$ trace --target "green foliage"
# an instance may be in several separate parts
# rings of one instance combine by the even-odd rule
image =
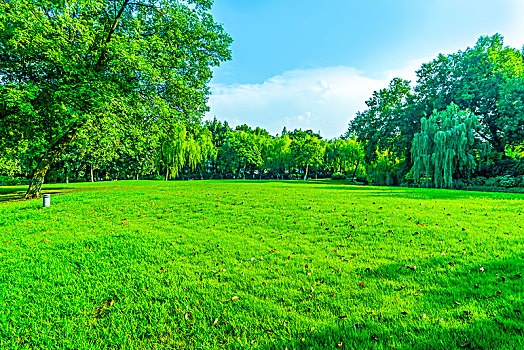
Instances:
[[[3,186],[9,186],[26,185],[28,184],[28,180],[24,178],[7,176],[1,176],[0,174],[0,185]]]
[[[412,116],[410,119],[406,109],[407,104],[412,98],[412,93],[409,81],[396,78],[390,82],[388,87],[374,92],[372,97],[366,101],[367,109],[362,112],[358,112],[354,119],[350,122],[348,131],[346,136],[356,136],[358,140],[364,143],[365,157],[366,161],[371,162],[376,160],[376,149],[388,149],[398,155],[396,156],[402,156],[411,140],[415,131],[414,126],[418,123],[420,118],[414,121]]]
[[[336,172],[331,175],[331,179],[336,180],[344,180],[346,179],[346,175],[340,172]]]
[[[480,37],[474,47],[445,56],[441,55],[431,63],[425,64],[417,72],[418,84],[415,88],[415,92],[426,113],[434,109],[441,110],[453,102],[462,110],[469,110],[479,118],[482,135],[494,148],[498,152],[503,153],[505,145],[520,141],[522,119],[520,101],[521,82],[524,72],[524,62],[521,54],[518,50],[503,46],[503,37],[497,34],[490,37]]]
[[[416,183],[420,183],[424,186],[442,188],[454,188],[454,179],[469,176],[475,169],[475,159],[472,152],[479,120],[472,114],[465,111],[460,111],[456,105],[452,103],[442,112],[435,111],[428,120],[424,116],[421,120],[421,132],[416,134],[413,140],[412,153],[413,163],[413,177]]]
[[[376,161],[369,165],[368,166],[368,170],[369,176],[372,183],[378,185],[388,185],[388,186],[401,184],[400,172],[403,166],[403,160],[397,157],[395,154],[388,150],[381,151],[377,149],[375,157]]]
[[[244,131],[238,131],[228,135],[228,137],[219,151],[219,158],[220,166],[225,170],[233,174],[239,179],[242,175],[245,179],[246,172],[250,168],[253,170],[261,164],[262,164],[261,148],[255,135]]]
[[[416,134],[422,132],[421,116],[429,116],[434,110],[443,111],[453,102],[461,110],[470,110],[479,120],[478,137],[490,146],[489,153],[495,152],[504,157],[505,151],[521,144],[524,137],[524,105],[522,99],[524,91],[524,58],[519,50],[504,46],[502,35],[496,34],[490,37],[481,37],[473,47],[447,55],[440,55],[432,61],[424,64],[417,72],[417,80],[412,90],[408,81],[393,78],[388,87],[375,92],[367,102],[367,109],[358,113],[350,123],[347,135],[353,135],[365,144],[366,162],[373,163],[376,159],[376,149],[387,149],[400,158],[406,159],[401,174],[404,179],[414,164],[410,150]],[[480,146],[478,150],[478,168],[481,173],[486,173],[491,164],[480,159],[488,154],[486,146]],[[444,186],[451,186],[450,173],[435,181]],[[437,142],[447,143],[441,133]],[[469,175],[467,170],[460,178],[463,180]],[[451,150],[449,154],[442,154],[437,157],[451,157]],[[434,180],[430,177],[425,177],[428,183]]]
[[[212,67],[230,58],[229,46],[232,40],[208,13],[212,2],[205,0],[183,1],[153,1],[145,0],[116,2],[107,0],[71,1],[38,1],[14,0],[0,3],[0,131],[13,130],[12,140],[21,139],[28,142],[30,161],[26,166],[35,170],[35,177],[44,175],[52,162],[59,157],[67,144],[83,130],[105,118],[129,129],[140,129],[153,123],[166,127],[174,122],[185,121],[198,122],[207,109],[208,83],[212,75]],[[0,145],[0,159],[17,154],[16,145],[9,142]]]
[[[274,139],[270,142],[269,158],[267,162],[269,169],[271,169],[271,172],[280,176],[289,171],[292,167],[293,163],[293,159],[291,153],[291,145],[292,141],[288,134],[283,134],[282,136]]]
[[[166,132],[160,136],[160,143],[161,145],[157,160],[157,164],[162,167],[166,168],[166,181],[168,177],[174,178],[178,176],[181,169],[186,165],[194,171],[198,165],[213,155],[215,151],[212,141],[211,133],[206,128],[195,128],[189,131],[184,124],[180,123],[174,125]]]
[[[307,180],[310,165],[311,166],[318,166],[322,161],[324,150],[321,140],[318,136],[310,134],[306,132],[298,132],[296,129],[295,132],[290,134],[292,138],[290,149],[291,156],[296,166],[303,169],[304,176],[304,180]]]
[[[363,145],[355,138],[351,138],[347,139],[339,139],[326,143],[325,159],[324,160],[326,165],[336,171],[348,174],[351,170],[354,178],[357,173],[359,165],[363,162],[365,154]]]

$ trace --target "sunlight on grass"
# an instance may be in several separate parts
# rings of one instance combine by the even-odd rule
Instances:
[[[520,220],[524,204],[520,195],[512,194],[350,186],[328,182],[189,181],[173,182],[124,181],[118,182],[48,186],[43,193],[53,193],[51,208],[41,208],[41,201],[0,201],[0,225],[2,232],[0,271],[1,286],[0,345],[4,348],[206,348],[421,348],[481,348],[514,349],[524,345],[522,338],[524,243]]]

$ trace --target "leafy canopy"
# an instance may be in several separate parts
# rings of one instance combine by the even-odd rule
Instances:
[[[20,140],[27,140],[30,157],[41,157],[65,132],[80,130],[95,119],[111,118],[124,128],[140,128],[145,125],[156,125],[160,128],[183,120],[198,121],[207,108],[208,82],[212,75],[211,67],[230,58],[229,46],[231,39],[209,13],[213,1],[203,0],[182,1],[176,0],[138,0],[130,1],[88,0],[76,1],[54,0],[31,1],[27,0],[0,1],[0,119],[0,131],[4,134],[10,131],[12,135],[0,144],[0,157],[6,157],[7,149],[16,154]]]

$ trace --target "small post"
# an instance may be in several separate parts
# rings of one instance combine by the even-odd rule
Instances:
[[[50,207],[50,194],[43,194],[43,207]]]

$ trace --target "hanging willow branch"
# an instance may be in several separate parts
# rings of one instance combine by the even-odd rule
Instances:
[[[416,134],[413,140],[411,151],[414,163],[412,170],[415,182],[426,187],[449,188],[455,187],[454,179],[470,175],[476,167],[475,160],[472,152],[479,125],[477,117],[468,111],[460,111],[456,105],[452,103],[445,110],[440,112],[434,111],[429,118],[421,117],[421,132]]]

